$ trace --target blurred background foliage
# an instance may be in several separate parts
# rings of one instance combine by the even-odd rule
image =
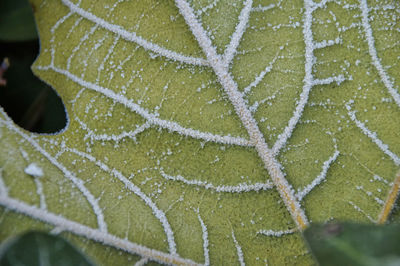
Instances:
[[[32,132],[43,133],[56,133],[63,129],[66,125],[66,115],[63,103],[60,98],[52,88],[34,76],[30,68],[33,62],[38,55],[40,46],[31,6],[27,0],[0,0],[0,65],[0,104],[14,121],[23,128]]]
[[[0,266],[22,266],[24,265],[31,266],[90,266],[94,264],[84,256],[84,255],[68,242],[62,238],[57,236],[42,232],[28,232],[11,239],[0,248]]]

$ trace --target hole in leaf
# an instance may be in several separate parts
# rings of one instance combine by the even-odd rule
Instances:
[[[31,66],[39,51],[39,45],[31,7],[26,0],[2,0],[0,4],[1,14],[10,16],[7,20],[0,20],[0,105],[13,120],[16,124],[29,131],[37,133],[57,133],[63,130],[67,124],[67,116],[66,111],[61,99],[52,88],[37,78],[31,71]]]
[[[30,67],[38,53],[39,47],[38,40],[20,43],[8,43],[0,42],[0,61],[7,57],[9,64],[9,68],[3,72],[3,79],[6,86],[0,86],[0,104],[6,112],[13,120],[16,124],[29,131],[37,133],[57,133],[66,127],[67,121],[65,107],[60,98],[52,88],[33,75]],[[3,69],[5,64],[3,60]]]

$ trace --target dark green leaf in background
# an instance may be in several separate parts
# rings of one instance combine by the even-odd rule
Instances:
[[[313,253],[319,264],[324,266],[335,265],[339,265],[344,266],[348,265],[355,266],[378,266],[400,265],[400,225],[395,224],[384,226],[365,225],[361,224],[342,223],[340,224],[312,225],[303,233]]]
[[[10,64],[9,69],[1,76],[8,84],[4,87],[0,87],[0,104],[16,123],[25,129],[33,132],[44,133],[54,133],[59,131],[66,126],[66,115],[64,106],[61,100],[52,88],[34,76],[30,68],[39,52],[39,43],[31,6],[27,0],[2,0],[0,3],[0,61],[7,57]]]
[[[0,87],[0,104],[13,119],[18,124],[27,130],[40,133],[53,133],[59,131],[65,127],[66,123],[66,115],[63,103],[59,97],[52,88],[33,75],[30,67],[38,53],[38,45],[37,41],[32,41],[20,43],[5,43],[0,42],[0,59],[7,57],[10,62],[10,66],[4,74],[4,78],[8,81],[6,87]]]
[[[41,232],[28,232],[3,244],[0,250],[1,257],[0,262],[0,266],[25,265],[34,266],[38,265],[43,266],[48,266],[52,265],[57,266],[88,266],[93,264],[86,258],[74,247],[69,243],[60,237]]]
[[[37,39],[37,33],[32,12],[32,8],[27,0],[0,0],[0,41],[23,41]]]

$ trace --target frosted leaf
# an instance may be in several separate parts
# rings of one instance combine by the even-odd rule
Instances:
[[[300,233],[311,223],[342,219],[360,222],[384,222],[393,205],[400,159],[399,53],[399,3],[391,1],[288,1],[216,0],[194,1],[152,1],[32,0],[41,40],[41,52],[33,67],[36,74],[55,88],[65,103],[70,119],[68,129],[55,136],[31,134],[17,127],[4,112],[0,111],[0,184],[1,226],[4,239],[28,228],[43,229],[69,238],[83,248],[100,265],[144,265],[153,261],[167,264],[308,265],[313,261]]]

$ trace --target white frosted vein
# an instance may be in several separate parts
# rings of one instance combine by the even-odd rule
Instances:
[[[189,185],[200,187],[218,192],[238,193],[254,191],[268,190],[273,188],[275,186],[271,182],[263,183],[259,183],[251,184],[241,183],[235,186],[225,186],[227,185],[216,186],[212,184],[205,181],[195,180],[189,180],[185,178],[180,175],[172,176],[167,174],[161,170],[160,173],[165,179],[173,181],[179,181]]]
[[[352,207],[353,206],[354,209],[361,213],[373,223],[377,223],[377,220],[374,219],[362,209],[354,203],[351,201],[349,201],[349,203]]]
[[[172,229],[164,212],[156,206],[156,204],[144,193],[134,184],[120,172],[116,169],[112,169],[102,162],[91,155],[77,150],[76,149],[66,148],[66,151],[73,153],[79,156],[88,160],[98,166],[102,170],[115,177],[123,183],[127,189],[131,191],[140,198],[141,198],[144,203],[149,207],[150,207],[155,217],[159,220],[162,225],[167,237],[168,246],[171,254],[176,254],[176,245]]]
[[[73,12],[70,12],[68,13],[56,22],[53,26],[50,31],[51,31],[52,34],[54,34],[56,29],[62,24],[70,17],[73,15]]]
[[[312,7],[313,11],[319,8],[323,8],[327,6],[325,5],[329,2],[333,2],[335,0],[323,0],[318,3],[316,3],[310,0],[310,6]]]
[[[54,235],[58,235],[62,233],[64,230],[63,228],[56,226],[50,231],[50,234]]]
[[[292,230],[284,230],[280,231],[270,230],[261,230],[256,233],[261,234],[267,236],[282,237],[280,236],[292,234],[297,231],[294,229],[290,229]]]
[[[43,175],[43,171],[41,167],[39,167],[36,163],[32,163],[28,165],[24,170],[25,173],[32,176],[36,178],[42,177]]]
[[[377,70],[382,81],[395,101],[400,108],[400,95],[394,87],[394,85],[385,71],[377,54],[375,46],[375,41],[373,36],[371,27],[370,25],[368,16],[369,10],[366,0],[359,0],[360,6],[362,13],[362,25],[364,29],[366,36],[367,41],[370,55],[372,59],[372,63]]]
[[[76,53],[76,52],[80,50],[83,43],[90,38],[97,29],[98,27],[98,25],[94,25],[89,32],[85,34],[84,35],[80,40],[79,44],[73,48],[70,55],[67,60],[67,68],[69,71],[71,64],[71,62],[73,57]]]
[[[323,79],[315,79],[313,83],[313,85],[327,85],[335,82],[336,83],[339,85],[344,81],[345,81],[345,77],[342,75],[337,75],[339,76],[335,76]]]
[[[45,195],[43,190],[43,186],[39,178],[34,178],[34,181],[36,185],[37,191],[36,191],[40,199],[40,207],[41,209],[46,210],[47,208],[46,200],[45,199]]]
[[[69,0],[62,0],[63,4],[67,6],[71,11],[96,24],[97,25],[118,35],[122,38],[128,41],[134,42],[142,47],[147,50],[175,61],[179,61],[185,63],[195,65],[207,65],[207,63],[204,59],[182,55],[182,54],[169,50],[158,45],[148,41],[139,36],[137,36],[135,32],[130,32],[126,30],[121,26],[110,23],[83,9],[73,3]]]
[[[279,136],[272,149],[273,153],[276,155],[278,154],[292,134],[294,129],[301,117],[305,106],[308,101],[309,94],[313,85],[313,79],[312,70],[315,59],[314,55],[314,51],[312,27],[312,23],[313,2],[310,0],[305,0],[304,3],[305,10],[304,17],[303,33],[305,45],[305,76],[303,80],[304,84],[302,93],[300,94],[300,98],[298,102],[294,112],[283,132]]]
[[[201,226],[202,230],[203,247],[204,259],[205,260],[204,264],[205,266],[209,266],[210,265],[209,250],[209,244],[207,227],[201,217],[198,209],[194,211],[197,213],[197,217]]]
[[[147,257],[143,258],[138,261],[133,265],[135,266],[143,266],[145,265],[150,261],[149,258],[145,258]]]
[[[103,59],[100,65],[97,70],[97,72],[96,83],[100,83],[100,75],[103,70],[104,70],[104,66],[107,61],[112,54],[120,38],[120,36],[118,35],[116,35],[112,44],[109,48],[106,55]]]
[[[4,169],[0,168],[0,196],[7,196],[8,194],[8,189],[5,183],[4,182],[3,177],[2,173],[3,175],[3,170]]]
[[[314,49],[320,49],[331,46],[336,44],[340,44],[342,43],[342,39],[338,37],[339,38],[337,38],[333,40],[324,40],[321,42],[314,43]]]
[[[295,196],[292,188],[285,178],[280,165],[268,147],[262,134],[256,122],[247,106],[237,85],[228,71],[228,67],[217,53],[216,48],[212,46],[212,42],[203,28],[201,24],[196,18],[193,10],[187,2],[183,0],[175,0],[176,5],[203,51],[206,55],[208,61],[213,69],[230,101],[234,107],[237,114],[248,133],[251,141],[255,146],[258,153],[270,175],[288,210],[291,214],[297,225],[300,230],[304,229],[309,224],[306,216]]]
[[[208,142],[212,142],[224,144],[243,146],[253,146],[250,141],[239,137],[223,136],[205,132],[203,132],[190,128],[186,128],[178,124],[178,123],[158,118],[156,114],[153,114],[148,111],[124,96],[116,93],[111,90],[92,83],[84,80],[66,70],[61,69],[52,65],[44,67],[38,65],[37,69],[42,70],[52,70],[65,76],[76,83],[90,90],[96,91],[121,104],[140,115],[150,123],[155,126],[159,126],[172,132],[176,132],[183,135],[197,139],[201,139]]]
[[[86,138],[90,138],[91,140],[102,141],[113,141],[118,142],[124,138],[128,138],[135,139],[137,135],[143,132],[147,129],[152,125],[148,122],[147,122],[138,127],[134,130],[128,132],[124,131],[121,133],[117,135],[113,134],[97,134],[92,130],[83,122],[80,119],[76,118],[74,119],[80,124],[82,129],[88,132],[85,137]]]
[[[297,193],[297,197],[300,201],[313,189],[323,181],[326,179],[326,176],[329,169],[332,163],[336,160],[340,153],[337,149],[332,156],[327,160],[323,163],[323,165],[321,173],[308,185]]]
[[[63,17],[57,21],[51,29],[52,37],[50,41],[50,42],[52,45],[54,44],[55,34],[54,34],[56,29],[62,24],[70,17],[71,17],[73,13],[71,12],[69,12]],[[55,54],[55,49],[51,49],[51,63],[53,66],[54,62]]]
[[[232,34],[230,42],[225,51],[223,58],[224,64],[227,66],[231,63],[235,55],[241,39],[246,29],[248,22],[252,6],[252,0],[246,0],[244,4],[244,6],[239,16],[239,22],[236,26],[234,33]]]
[[[216,6],[219,1],[220,0],[213,0],[210,4],[200,9],[195,11],[195,14],[198,16],[200,16],[209,10],[210,10],[216,7]]]
[[[252,8],[252,12],[264,12],[273,8],[277,5],[274,4],[269,4],[271,5],[263,6],[259,5],[259,6]]]
[[[260,72],[260,73],[248,86],[243,89],[243,94],[245,95],[249,93],[253,87],[256,87],[262,80],[265,76],[266,74],[270,72],[278,57],[279,52],[285,47],[281,46],[279,50],[276,54],[272,61],[268,64],[264,70]]]
[[[13,123],[4,112],[3,110],[0,110],[0,113],[6,117],[6,120],[0,119],[0,124],[4,124],[7,128],[13,131],[27,141],[52,164],[56,167],[63,172],[64,176],[70,180],[82,193],[92,207],[97,219],[98,227],[99,225],[99,230],[103,232],[107,232],[107,225],[104,220],[104,216],[102,210],[99,205],[97,200],[85,186],[84,182],[80,179],[79,179],[70,171],[55,158],[52,156],[44,149],[33,139],[23,132],[17,127]]]
[[[356,112],[351,110],[350,101],[350,103],[346,104],[346,107],[348,111],[348,114],[350,118],[362,132],[364,134],[368,137],[378,146],[380,150],[390,157],[397,166],[399,166],[400,164],[400,157],[389,149],[389,146],[379,139],[376,132],[374,132],[368,129],[364,123],[358,120],[356,116]]]
[[[53,225],[57,227],[74,234],[80,236],[99,242],[105,245],[108,245],[132,254],[137,254],[143,257],[148,257],[155,261],[162,263],[169,264],[194,265],[200,265],[188,259],[184,259],[177,255],[166,253],[151,249],[146,247],[115,236],[106,232],[100,231],[67,219],[60,215],[55,214],[27,204],[4,195],[0,195],[0,205],[19,213],[29,216],[33,218]]]
[[[243,252],[241,247],[236,238],[233,229],[232,232],[232,236],[236,249],[239,262],[241,266],[245,266],[245,264]]]

